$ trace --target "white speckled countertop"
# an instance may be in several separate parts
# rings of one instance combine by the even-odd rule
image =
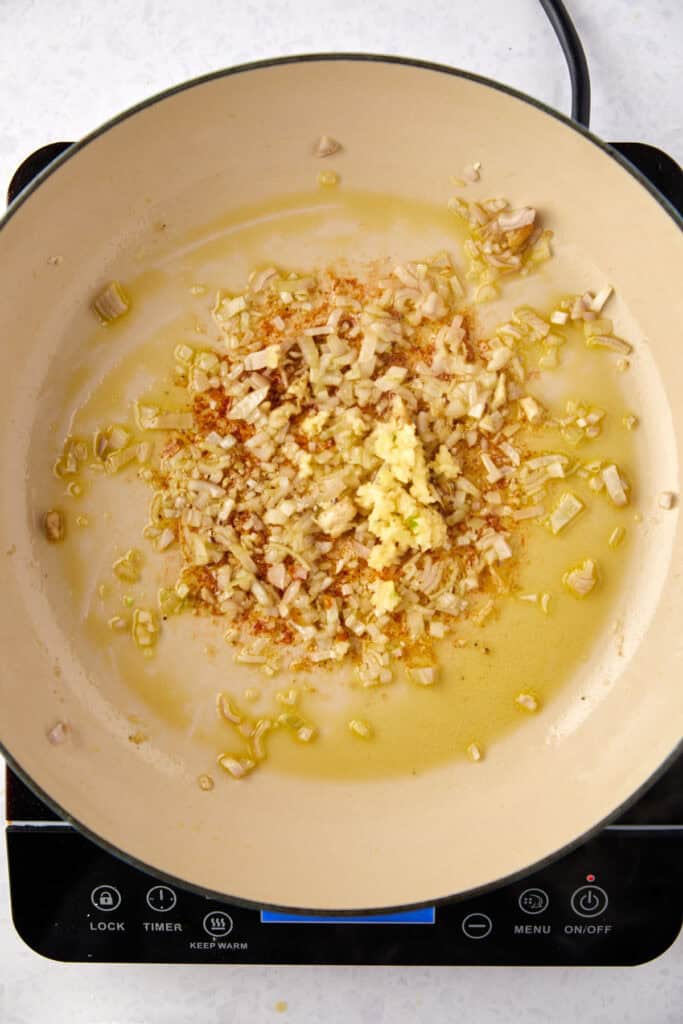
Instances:
[[[62,0],[56,5],[27,0],[0,0],[0,189],[26,154],[48,141],[78,138],[120,110],[174,83],[232,64],[281,54],[339,50],[404,54],[454,65],[504,81],[566,111],[569,99],[567,73],[557,44],[536,0],[428,0],[418,8],[408,0],[272,0],[237,4],[224,0],[99,0]],[[679,1024],[683,1019],[683,936],[662,957],[645,967],[624,969],[166,967],[68,966],[42,960],[24,946],[10,924],[4,846],[0,845],[0,1023],[14,1024],[260,1024],[265,1021],[394,1024],[401,1022],[552,1022],[556,1024]],[[567,0],[586,48],[593,85],[593,129],[606,139],[649,141],[683,161],[680,94],[683,77],[683,6],[679,0]],[[286,1001],[287,1011],[278,1015],[275,1005]]]

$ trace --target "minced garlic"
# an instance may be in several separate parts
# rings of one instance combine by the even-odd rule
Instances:
[[[120,580],[131,583],[139,581],[141,577],[141,570],[143,559],[141,552],[136,549],[131,549],[114,562],[112,568],[114,573]]]
[[[133,625],[132,629],[134,639],[138,647],[147,650],[151,649],[156,643],[158,639],[159,628],[157,618],[153,611],[146,609],[135,609],[133,615]]]

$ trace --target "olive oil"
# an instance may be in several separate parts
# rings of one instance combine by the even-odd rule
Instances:
[[[281,713],[274,694],[293,685],[299,692],[298,712],[316,724],[320,733],[312,743],[297,743],[285,728],[267,735],[268,759],[259,771],[280,771],[322,777],[364,777],[421,772],[452,758],[465,758],[468,745],[475,742],[485,757],[495,757],[496,740],[510,730],[523,727],[529,713],[514,701],[520,691],[535,695],[541,715],[551,715],[554,698],[616,622],[616,606],[638,546],[638,430],[627,430],[623,417],[640,411],[629,402],[628,375],[619,372],[614,355],[588,350],[578,329],[568,328],[558,369],[539,372],[530,390],[555,414],[562,414],[566,400],[581,400],[606,411],[600,436],[574,449],[561,436],[539,438],[538,447],[591,460],[614,460],[631,483],[631,504],[621,510],[579,478],[554,481],[544,502],[548,512],[567,489],[585,504],[578,518],[556,537],[541,522],[522,526],[515,594],[499,598],[494,614],[480,627],[470,622],[457,627],[456,643],[442,642],[438,683],[419,688],[398,671],[392,684],[364,689],[354,679],[353,668],[269,679],[251,666],[237,665],[223,636],[224,623],[184,614],[161,623],[161,638],[151,657],[145,659],[132,642],[129,629],[115,630],[106,624],[115,616],[130,622],[133,608],[156,608],[158,587],[172,585],[180,562],[174,554],[159,555],[142,536],[152,491],[130,468],[115,477],[84,473],[82,497],[66,496],[64,481],[51,480],[49,500],[67,511],[68,539],[59,551],[72,600],[62,614],[99,686],[124,713],[143,716],[152,743],[156,721],[169,730],[179,755],[188,744],[202,746],[209,766],[219,752],[244,753],[243,739],[215,714],[215,693],[224,690],[253,718]],[[180,238],[170,230],[138,252],[123,278],[133,307],[127,316],[103,329],[93,320],[93,338],[83,340],[83,358],[64,391],[62,416],[55,425],[55,436],[91,437],[98,428],[117,422],[134,425],[133,402],[142,397],[167,409],[177,406],[183,395],[173,384],[173,350],[180,342],[205,348],[218,344],[210,313],[218,289],[241,290],[250,270],[273,263],[292,270],[388,255],[416,259],[446,248],[462,266],[460,223],[445,209],[424,203],[328,190],[246,209]],[[500,303],[479,310],[481,324],[488,326],[510,315],[514,306],[530,300],[543,314],[557,295],[556,281],[541,274],[505,285]],[[599,583],[589,596],[579,601],[562,585],[563,572],[589,557],[599,565]],[[120,582],[111,571],[113,561],[133,546],[143,553],[142,579],[135,583]],[[372,736],[365,739],[347,727],[352,718],[371,724]],[[624,539],[617,547],[607,543],[616,526],[624,529]],[[248,687],[260,691],[260,698],[249,705],[242,697]],[[536,368],[540,352],[527,352],[528,370]],[[88,526],[75,526],[76,515],[87,516]],[[152,431],[144,438],[163,443]]]

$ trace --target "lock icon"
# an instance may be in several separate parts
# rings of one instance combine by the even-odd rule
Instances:
[[[93,889],[91,893],[91,904],[98,910],[106,912],[110,912],[117,909],[121,903],[121,894],[114,886],[108,885],[100,885]]]

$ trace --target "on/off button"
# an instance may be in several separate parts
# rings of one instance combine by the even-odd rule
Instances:
[[[590,918],[598,916],[606,910],[609,901],[608,896],[604,889],[596,885],[584,885],[573,892],[571,899],[571,908],[576,915],[585,918]]]

